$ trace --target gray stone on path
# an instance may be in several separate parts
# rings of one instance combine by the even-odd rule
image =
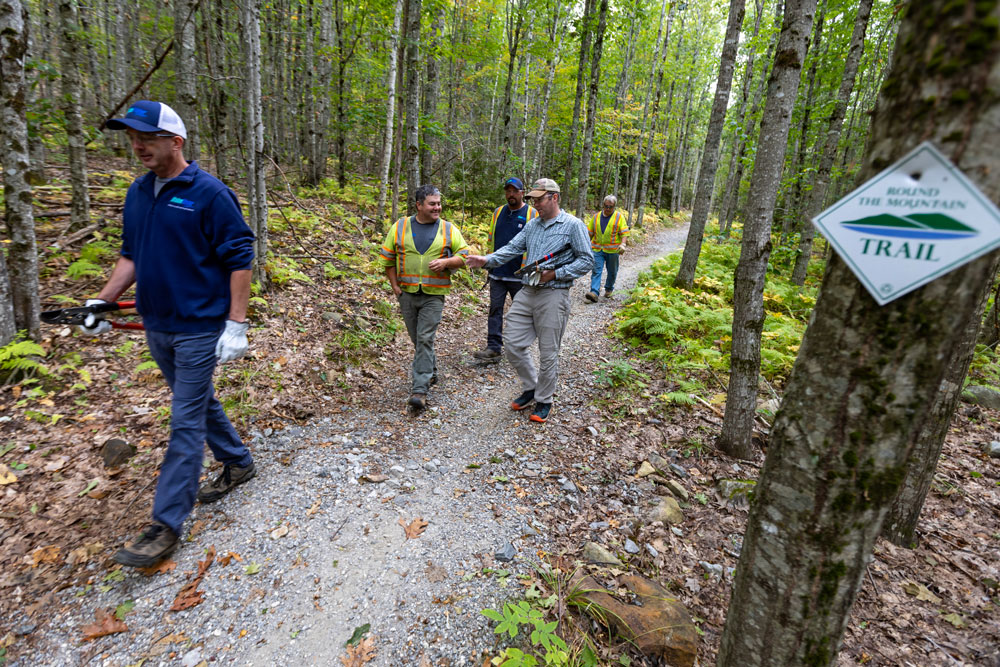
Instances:
[[[988,387],[976,385],[970,385],[965,388],[960,398],[965,402],[996,410],[1000,410],[1000,392]]]
[[[755,487],[756,482],[752,480],[724,480],[718,482],[718,492],[724,502],[739,506],[749,505],[749,495]]]
[[[670,463],[669,468],[672,472],[682,478],[688,478],[689,474],[686,469],[679,465],[674,463]]]
[[[508,543],[494,554],[495,559],[500,562],[511,562],[515,557],[517,552],[515,548],[511,543]]]
[[[639,546],[631,539],[626,538],[624,546],[625,551],[630,554],[638,554],[640,550]]]
[[[659,521],[665,524],[674,524],[681,523],[684,519],[683,513],[679,505],[675,499],[671,497],[666,497],[661,499],[651,511],[647,518],[649,523]]]
[[[643,478],[655,473],[655,469],[653,465],[648,461],[643,461],[638,470],[635,477]]]
[[[996,441],[992,441],[983,447],[984,452],[991,458],[1000,458],[1000,442]]]
[[[675,480],[667,480],[664,485],[675,496],[685,501],[689,500],[689,495],[687,491],[680,483]]]
[[[126,463],[136,452],[136,448],[128,443],[124,440],[117,438],[113,438],[106,441],[103,446],[101,453],[105,467],[110,468],[117,468]]]
[[[573,482],[566,478],[562,477],[559,478],[560,488],[564,491],[568,493],[577,493],[577,488]]]
[[[724,569],[723,565],[719,564],[711,563],[704,561],[699,561],[699,563],[708,574],[712,576],[716,576],[720,578],[723,576]]]
[[[588,542],[584,547],[581,555],[582,559],[588,562],[620,566],[622,565],[621,561],[610,551],[604,547],[594,542]]]

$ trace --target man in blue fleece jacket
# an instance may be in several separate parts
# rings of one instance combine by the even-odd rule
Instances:
[[[220,181],[184,159],[182,151],[187,136],[184,123],[172,108],[160,102],[138,101],[130,106],[124,118],[108,120],[107,128],[127,131],[135,155],[149,171],[130,186],[125,200],[121,254],[105,287],[89,304],[116,300],[135,282],[137,309],[143,318],[150,351],[172,391],[170,440],[160,471],[153,507],[153,521],[133,543],[116,553],[115,561],[131,567],[148,567],[167,557],[178,547],[182,525],[196,501],[213,502],[256,474],[252,457],[215,396],[212,377],[216,364],[243,357],[248,346],[246,316],[250,289],[254,236],[244,220],[235,194]],[[198,488],[205,442],[224,469],[217,478]],[[80,329],[89,336],[109,331],[111,324],[92,314]]]

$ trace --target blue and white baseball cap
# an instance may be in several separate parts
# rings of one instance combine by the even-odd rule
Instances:
[[[524,187],[523,183],[520,178],[514,177],[510,177],[504,184],[504,186],[512,186],[518,190],[523,191]]]
[[[140,100],[132,103],[129,107],[124,118],[109,119],[105,126],[112,130],[123,130],[127,128],[131,128],[141,132],[153,133],[158,132],[168,132],[186,139],[187,135],[185,124],[176,112],[169,106],[163,103],[144,100]]]

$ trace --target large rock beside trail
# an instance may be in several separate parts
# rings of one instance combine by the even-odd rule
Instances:
[[[671,497],[665,497],[660,500],[656,506],[652,508],[647,518],[649,523],[660,521],[666,524],[676,524],[681,523],[684,519],[683,513],[677,501]]]
[[[963,401],[984,407],[989,409],[1000,410],[1000,392],[988,387],[975,385],[969,385],[964,390],[961,397]]]
[[[698,648],[698,632],[686,608],[657,583],[639,576],[628,575],[620,576],[617,580],[635,594],[639,605],[628,604],[620,601],[608,593],[592,577],[579,574],[571,581],[571,590],[585,591],[581,596],[593,604],[583,609],[599,622],[608,625],[613,633],[633,643],[645,656],[661,658],[666,664],[676,667],[693,667],[696,663]]]
[[[136,448],[125,441],[117,438],[113,438],[106,441],[103,446],[101,453],[104,463],[107,468],[117,468],[126,463],[136,452]]]
[[[621,566],[621,562],[614,554],[604,547],[594,542],[588,542],[583,548],[581,556],[584,561],[591,563]]]

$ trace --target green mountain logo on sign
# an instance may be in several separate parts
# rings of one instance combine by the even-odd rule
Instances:
[[[843,221],[841,225],[854,231],[880,236],[907,239],[934,240],[964,239],[976,236],[980,233],[975,229],[948,216],[938,213],[924,213],[901,215],[883,213],[855,220]]]

